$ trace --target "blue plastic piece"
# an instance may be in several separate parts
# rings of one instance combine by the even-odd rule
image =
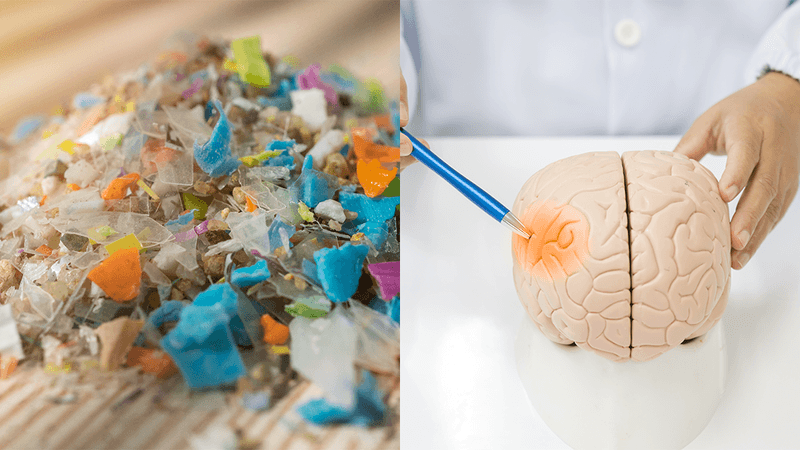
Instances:
[[[182,311],[185,305],[181,301],[171,300],[162,302],[160,307],[153,311],[149,316],[144,326],[145,328],[156,329],[165,323],[179,320],[181,311]],[[146,340],[144,332],[141,332],[137,337],[134,345],[139,346],[143,346]],[[164,286],[170,290],[172,286]]]
[[[319,425],[338,423],[345,423],[365,427],[375,425],[383,420],[386,408],[382,400],[382,394],[376,388],[376,380],[368,371],[362,371],[363,380],[356,390],[356,401],[353,409],[347,409],[330,403],[322,398],[312,400],[298,407],[297,411],[307,422]]]
[[[396,207],[400,204],[400,197],[385,197],[379,196],[374,198],[370,198],[365,195],[346,192],[341,192],[339,196],[339,200],[344,209],[356,212],[359,216],[353,221],[357,225],[366,222],[384,222],[390,219],[394,216]]]
[[[296,230],[294,226],[287,224],[279,217],[275,217],[275,218],[268,228],[267,235],[269,242],[269,250],[272,252],[279,247],[284,245],[281,239],[279,230],[282,229],[286,230],[288,238],[291,238],[295,234]],[[290,248],[292,245],[290,242]]]
[[[250,266],[237,269],[232,272],[232,276],[231,283],[240,288],[244,288],[252,286],[261,282],[269,278],[271,274],[268,268],[266,260],[260,260]]]
[[[273,167],[282,166],[287,167],[291,171],[295,169],[296,165],[294,157],[290,154],[288,150],[284,150],[280,155],[269,158],[262,164],[265,166],[275,166]]]
[[[276,150],[287,150],[294,147],[296,144],[295,140],[275,140],[271,141],[269,145],[267,146],[267,150],[273,151]]]
[[[24,139],[45,123],[45,117],[40,115],[35,115],[26,117],[20,120],[15,127],[10,137],[11,142],[17,142]]]
[[[301,268],[303,275],[308,277],[317,284],[321,285],[320,281],[317,274],[317,268],[316,264],[307,259],[303,259],[301,263]]]
[[[504,206],[485,191],[459,173],[439,158],[420,142],[405,130],[401,128],[401,132],[411,141],[413,148],[411,155],[435,172],[454,187],[471,201],[497,221],[502,221],[503,218],[510,210]]]
[[[218,177],[224,175],[231,175],[238,167],[240,162],[231,155],[230,143],[231,137],[231,126],[222,108],[222,104],[218,101],[214,101],[214,105],[220,113],[220,117],[212,132],[210,139],[202,146],[195,140],[194,147],[194,155],[197,162],[201,169],[212,177]]]
[[[377,250],[381,248],[388,237],[388,226],[386,222],[365,222],[356,228],[357,232],[362,232],[368,237]]]
[[[260,96],[256,99],[260,106],[265,107],[276,107],[282,111],[290,111],[292,108],[291,98],[285,96],[277,97],[268,97]]]
[[[376,311],[386,315],[399,324],[400,322],[400,297],[398,296],[393,297],[390,301],[384,301],[378,295],[367,305],[371,308]]]
[[[177,217],[179,218],[168,221],[165,225],[168,229],[176,226],[179,232],[179,227],[182,227],[190,223],[194,217],[194,212],[198,210],[194,209],[184,213]]]
[[[330,199],[335,193],[339,186],[338,181],[334,176],[312,169],[313,159],[310,155],[304,159],[302,174],[291,187],[294,201],[303,201],[308,207],[313,208],[323,201]]]
[[[177,326],[161,340],[161,347],[169,354],[180,370],[188,386],[195,389],[213,387],[234,382],[247,372],[227,324],[229,317],[220,304],[204,307],[192,305],[183,309]]]
[[[204,291],[197,295],[190,308],[197,307],[209,307],[215,305],[219,305],[230,319],[227,324],[237,345],[250,346],[253,344],[246,332],[244,324],[238,314],[237,302],[238,298],[236,294],[226,282],[219,284],[214,284]]]
[[[367,245],[354,245],[349,242],[338,248],[324,248],[314,252],[314,259],[317,265],[317,276],[326,295],[332,302],[339,303],[346,301],[356,292],[364,261],[369,251]]]
[[[345,157],[347,157],[350,149],[350,144],[348,143],[349,144],[345,144],[340,151],[340,154]],[[355,186],[354,184],[353,186]]]
[[[85,109],[105,102],[105,99],[103,98],[87,92],[84,92],[74,95],[72,104],[74,109]]]
[[[209,100],[206,105],[205,109],[204,110],[204,120],[207,122],[214,114],[214,105],[213,101]]]

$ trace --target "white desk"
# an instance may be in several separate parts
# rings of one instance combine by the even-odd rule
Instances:
[[[525,314],[512,283],[510,233],[423,165],[416,164],[402,172],[401,241],[402,340],[401,351],[401,445],[403,449],[569,449],[534,412],[518,378],[513,343]],[[777,449],[800,448],[800,259],[800,198],[796,201],[744,270],[733,272],[729,303],[723,317],[729,354],[728,381],[724,398],[709,426],[686,449]],[[510,208],[520,187],[534,172],[559,159],[590,151],[673,150],[678,137],[601,138],[430,138],[431,149],[458,170]],[[701,162],[719,178],[724,168],[725,157],[706,156]],[[735,200],[730,206],[731,216],[735,208]]]

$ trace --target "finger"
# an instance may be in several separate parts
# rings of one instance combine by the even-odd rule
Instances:
[[[400,153],[401,157],[409,157],[412,151],[413,151],[413,147],[411,142],[405,135],[401,135],[400,149]]]
[[[745,248],[755,231],[756,227],[775,198],[778,191],[779,171],[775,164],[771,164],[767,161],[763,161],[756,168],[737,205],[735,214],[731,220],[732,246],[735,250],[741,250]]]
[[[417,162],[418,161],[414,158],[410,156],[401,157],[401,158],[399,166],[399,172],[401,172],[407,167]]]
[[[694,122],[673,151],[695,160],[699,160],[706,154],[715,150],[717,146],[717,142],[715,130],[715,125],[718,121],[719,115],[712,109],[703,114]]]
[[[742,117],[738,117],[725,123],[723,130],[727,157],[726,166],[720,178],[719,185],[720,195],[725,202],[730,202],[739,194],[759,162],[761,154],[767,147],[763,141],[763,133],[759,127],[753,126],[749,119]],[[770,145],[775,144],[770,141]]]
[[[403,76],[401,74],[400,84],[401,82],[401,89],[399,106],[400,126],[405,127],[408,123],[409,117],[408,104],[407,85]]]
[[[747,244],[743,249],[733,251],[731,257],[731,268],[739,270],[745,266],[755,252],[780,219],[784,201],[777,200],[770,203]]]

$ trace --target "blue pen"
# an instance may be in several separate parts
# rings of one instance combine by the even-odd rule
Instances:
[[[435,172],[459,191],[470,200],[493,218],[513,231],[526,239],[530,239],[530,234],[526,228],[512,212],[482,189],[456,171],[434,154],[417,139],[401,128],[401,132],[411,141],[413,147],[412,156]]]

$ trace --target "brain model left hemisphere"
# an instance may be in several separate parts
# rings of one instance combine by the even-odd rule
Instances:
[[[514,281],[520,300],[537,327],[552,341],[562,344],[573,344],[615,361],[652,359],[687,340],[703,335],[718,322],[726,305],[730,283],[730,232],[727,206],[719,195],[717,179],[702,165],[683,156],[669,152],[642,151],[619,154],[612,152],[582,154],[555,162],[534,174],[523,186],[511,210],[533,234],[529,241],[514,234],[512,244]]]

